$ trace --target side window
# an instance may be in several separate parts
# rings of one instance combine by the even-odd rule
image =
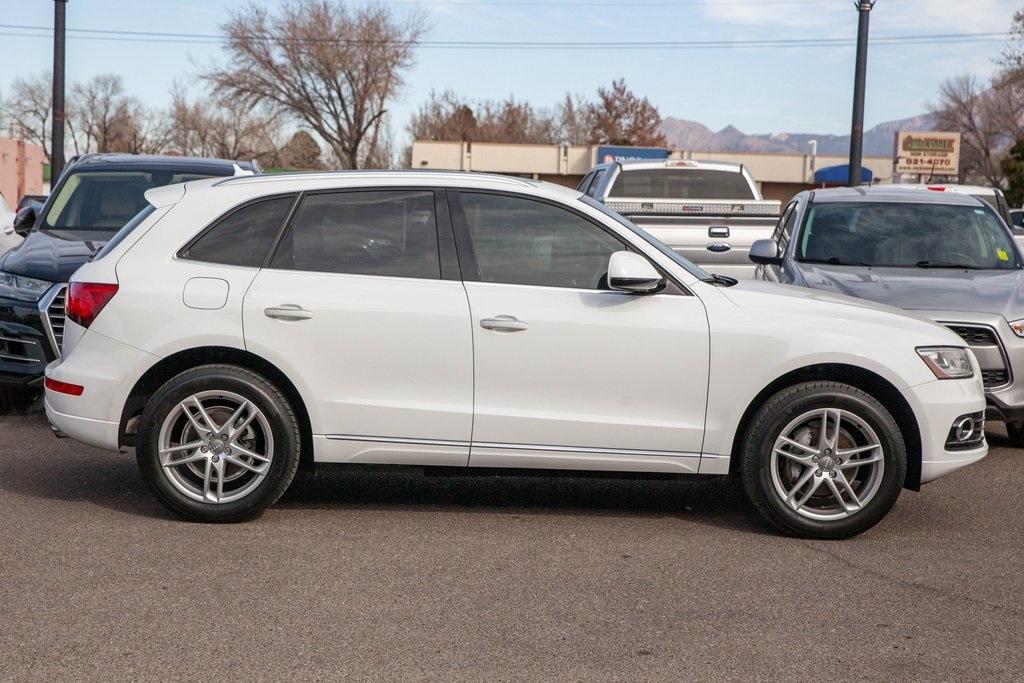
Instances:
[[[481,280],[486,282],[586,289],[607,289],[607,266],[612,253],[626,249],[621,241],[590,221],[567,210],[542,202],[518,197],[464,192],[460,194]]]
[[[251,203],[236,210],[222,219],[179,253],[180,258],[238,266],[261,267],[277,233],[295,200],[295,196],[284,196]]]
[[[304,198],[271,264],[273,268],[321,272],[434,279],[440,279],[438,247],[433,191],[417,190],[341,192],[309,195]]]
[[[792,237],[793,229],[795,225],[798,212],[796,203],[790,205],[789,209],[781,224],[778,237],[776,238],[778,242],[780,254],[784,254]]]
[[[606,172],[603,170],[595,173],[594,177],[585,194],[591,197],[596,197],[599,186]]]

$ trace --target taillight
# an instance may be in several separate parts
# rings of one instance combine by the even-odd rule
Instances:
[[[88,328],[105,306],[118,291],[118,284],[73,282],[69,286],[65,308],[67,317],[71,320],[84,327]]]
[[[51,391],[65,394],[73,396],[81,396],[84,391],[84,386],[77,385],[60,381],[47,377],[44,381],[45,388]]]

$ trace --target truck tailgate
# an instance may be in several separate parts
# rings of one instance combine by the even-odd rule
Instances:
[[[671,200],[630,200],[608,199],[605,205],[622,214],[685,257],[708,270],[736,277],[752,277],[755,265],[748,260],[750,246],[755,240],[770,238],[778,219],[780,202],[766,200],[733,202],[726,200],[702,200],[694,202],[683,202]]]

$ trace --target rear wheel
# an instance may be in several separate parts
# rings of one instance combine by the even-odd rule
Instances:
[[[211,365],[189,370],[169,380],[150,400],[141,418],[137,438],[137,459],[146,481],[160,502],[176,513],[196,521],[238,521],[256,516],[278,499],[290,485],[299,462],[300,434],[297,420],[287,400],[274,385],[258,374],[235,366]]]
[[[808,382],[783,389],[767,401],[758,412],[747,431],[740,456],[742,477],[747,494],[760,513],[773,525],[789,534],[815,538],[845,538],[861,533],[881,520],[894,504],[901,491],[906,472],[906,450],[902,434],[890,413],[874,397],[852,386],[836,382]]]

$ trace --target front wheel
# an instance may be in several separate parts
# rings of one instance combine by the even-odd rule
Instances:
[[[288,401],[277,387],[260,375],[242,368],[225,365],[208,365],[189,370],[170,379],[151,398],[141,417],[136,441],[138,464],[150,488],[160,502],[177,514],[196,521],[238,521],[256,516],[278,499],[290,485],[299,463],[300,433],[295,415]]]
[[[747,429],[740,454],[742,482],[752,503],[769,522],[786,533],[810,538],[835,539],[851,537],[874,526],[888,513],[900,494],[906,474],[906,446],[897,423],[881,403],[860,389],[838,382],[808,382],[782,389],[762,406]]]

